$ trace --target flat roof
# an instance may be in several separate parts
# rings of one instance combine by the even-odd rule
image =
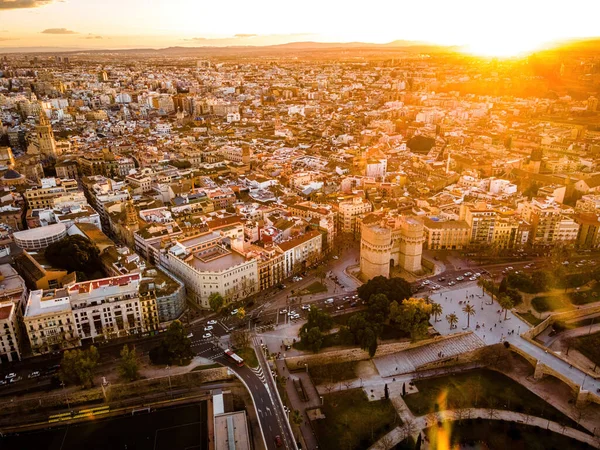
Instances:
[[[209,232],[187,239],[179,240],[179,243],[186,247],[193,247],[208,241],[215,239],[220,238],[220,234],[215,232]]]
[[[243,263],[246,262],[246,258],[236,252],[228,251],[224,252],[220,251],[215,248],[215,251],[207,254],[194,254],[193,257],[189,262],[196,270],[203,272],[214,271],[214,272],[223,271]]]
[[[52,290],[41,290],[31,291],[29,297],[25,313],[25,317],[33,317],[38,315],[67,312],[71,310],[71,305],[69,299],[67,290],[63,288],[62,289]]]
[[[42,227],[34,228],[13,233],[13,235],[16,239],[27,240],[37,240],[61,234],[62,232],[66,232],[66,227],[64,223],[58,223]]]
[[[215,450],[251,450],[247,424],[246,415],[245,411],[238,411],[216,415],[214,419],[214,438]]]

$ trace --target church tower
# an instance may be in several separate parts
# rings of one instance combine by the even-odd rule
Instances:
[[[139,230],[139,224],[136,210],[133,204],[133,200],[128,200],[125,205],[126,220],[125,221],[126,227],[132,232]]]
[[[33,153],[36,153],[46,157],[55,159],[58,155],[58,152],[52,128],[50,123],[42,107],[40,108],[39,119],[39,123],[36,127],[35,131],[37,143],[33,144]]]

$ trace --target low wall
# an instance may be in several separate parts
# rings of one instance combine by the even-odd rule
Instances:
[[[585,307],[570,311],[552,314],[539,324],[523,333],[522,336],[531,339],[535,339],[535,337],[545,330],[548,326],[552,325],[558,321],[566,321],[589,315],[591,314],[600,313],[600,304],[595,306]]]

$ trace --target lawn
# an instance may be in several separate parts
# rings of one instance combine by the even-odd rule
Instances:
[[[467,445],[471,448],[484,448],[492,450],[502,450],[506,449],[517,450],[582,449],[591,449],[591,447],[578,441],[550,431],[537,427],[495,420],[465,420],[461,423],[453,422],[451,427],[441,429],[432,427],[425,430],[432,448],[457,448],[461,445]]]
[[[243,358],[246,365],[250,367],[258,367],[258,362],[257,357],[253,348],[247,347],[244,348],[236,350],[236,354],[242,358]]]
[[[600,332],[592,334],[583,336],[576,337],[574,347],[591,361],[595,364],[600,365]]]
[[[316,281],[311,284],[305,288],[300,291],[297,292],[296,295],[309,295],[316,294],[324,292],[327,292],[327,287],[320,282]]]
[[[544,320],[539,318],[530,312],[526,312],[528,313],[517,313],[518,317],[519,316],[530,324],[534,326],[535,326],[542,322]]]
[[[415,415],[424,415],[437,410],[454,409],[472,407],[501,409],[527,413],[532,415],[546,418],[561,423],[573,423],[570,419],[540,398],[525,388],[504,375],[494,371],[484,369],[464,372],[447,376],[418,380],[414,382],[420,392],[405,396],[405,401],[407,405]]]
[[[572,302],[577,305],[581,305],[589,303],[594,302],[600,301],[600,284],[596,283],[596,285],[591,289],[572,292],[568,294]]]
[[[531,303],[534,309],[539,312],[555,311],[556,310],[565,308],[571,305],[568,300],[558,296],[540,296],[532,299]]]
[[[327,449],[337,449],[350,450],[367,448],[396,425],[401,423],[393,406],[389,400],[384,400],[369,402],[365,393],[360,388],[332,393],[324,396],[324,406],[321,408],[326,418],[321,420],[317,420],[313,422],[320,448]]]
[[[314,384],[317,385],[329,382],[343,381],[357,378],[355,371],[358,361],[345,361],[343,362],[321,365],[309,365],[309,372]]]

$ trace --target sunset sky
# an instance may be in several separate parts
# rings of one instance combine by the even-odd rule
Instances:
[[[398,0],[343,1],[337,0],[304,0],[300,1],[250,0],[209,1],[203,0],[0,0],[0,48],[24,47],[114,48],[225,45],[266,45],[297,41],[363,42],[384,43],[399,39],[421,41],[439,44],[464,45],[474,53],[508,55],[532,49],[545,42],[567,38],[592,37],[600,34],[600,0],[431,0],[427,2]]]

